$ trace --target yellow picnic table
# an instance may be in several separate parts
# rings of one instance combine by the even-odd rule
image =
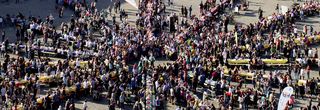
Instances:
[[[262,59],[262,61],[266,64],[285,64],[289,61],[286,59]]]
[[[227,60],[230,65],[235,64],[249,64],[250,60],[251,59],[227,59]]]

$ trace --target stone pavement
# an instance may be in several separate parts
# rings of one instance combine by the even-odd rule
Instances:
[[[27,16],[31,15],[34,16],[39,16],[42,18],[51,14],[55,17],[54,23],[57,27],[62,22],[67,22],[71,17],[72,11],[68,9],[65,10],[63,18],[58,18],[58,13],[55,9],[55,0],[20,0],[20,3],[16,4],[11,0],[10,3],[3,3],[0,1],[0,16],[4,16],[9,13],[10,15],[15,14],[19,12]],[[276,12],[275,8],[277,4],[286,6],[290,7],[294,2],[291,0],[249,0],[249,11],[240,11],[240,14],[234,17],[237,23],[247,24],[256,22],[258,19],[258,15],[257,11],[260,6],[263,11],[264,16],[270,15],[275,12]],[[199,11],[199,5],[202,0],[170,0],[175,2],[173,6],[167,7],[167,11],[170,12],[180,13],[180,7],[183,5],[188,7],[192,5],[193,10],[192,14],[198,15]],[[135,14],[137,10],[132,6],[130,4],[126,3],[122,0],[121,8],[124,8],[128,14],[128,22],[134,23],[136,18]],[[298,29],[302,29],[301,26],[305,25],[313,25],[315,30],[319,30],[319,17],[314,17],[298,23],[300,28]],[[107,110],[107,105],[102,102],[94,102],[89,100],[88,104],[90,110],[94,109],[95,110]],[[97,7],[99,10],[104,9],[114,4],[109,0],[98,0]],[[7,32],[7,36],[11,42],[16,40],[14,36],[15,30],[14,28],[7,28],[3,29]],[[297,106],[305,106],[308,102],[307,100],[303,100],[299,99]],[[82,109],[82,101],[76,102],[76,107]],[[177,107],[170,104],[167,104],[167,108],[171,110]],[[311,76],[314,77],[319,77],[314,70]],[[160,61],[156,64],[162,64],[168,61]],[[165,4],[168,1],[164,0]],[[112,19],[109,16],[108,20]],[[315,47],[318,48],[320,47]]]
[[[277,13],[277,10],[275,10],[278,3],[279,5],[279,7],[284,6],[289,7],[287,8],[291,9],[291,7],[294,3],[298,3],[302,4],[303,2],[304,1],[297,2],[297,0],[247,0],[249,3],[249,7],[247,11],[240,11],[240,14],[235,16],[234,18],[237,24],[238,23],[243,24],[256,23],[258,20],[258,10],[260,7],[263,11],[263,16],[268,16],[274,14],[272,13]],[[319,17],[313,17],[306,19],[303,21],[299,21],[297,24],[299,30],[302,30],[304,25],[312,25],[314,28],[314,30],[320,30],[319,19]]]

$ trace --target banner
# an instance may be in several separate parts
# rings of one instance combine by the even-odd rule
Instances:
[[[288,87],[284,88],[282,92],[278,103],[278,107],[277,110],[285,110],[286,105],[290,98],[293,92],[293,88],[291,87]]]
[[[124,0],[133,6],[137,9],[138,9],[138,8],[137,4],[135,0]]]

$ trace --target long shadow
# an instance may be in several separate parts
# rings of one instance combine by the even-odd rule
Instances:
[[[259,7],[263,5],[257,4],[250,4],[250,6],[255,6]]]
[[[320,23],[317,21],[305,20],[301,22],[305,24],[308,23],[312,24],[315,23]]]
[[[264,4],[259,2],[250,1],[249,4],[249,5],[254,4]]]
[[[178,9],[166,9],[166,11],[178,12]]]
[[[245,12],[245,13],[241,15],[243,16],[256,17],[256,16],[254,12]]]

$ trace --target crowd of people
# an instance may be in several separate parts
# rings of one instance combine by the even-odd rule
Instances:
[[[164,109],[166,102],[188,110],[195,109],[246,109],[250,108],[269,109],[276,109],[278,101],[274,88],[282,89],[288,86],[295,87],[295,94],[289,102],[287,108],[294,107],[294,98],[311,99],[312,95],[320,98],[317,93],[319,79],[310,77],[310,71],[316,69],[320,66],[318,59],[318,50],[309,46],[320,41],[319,32],[313,30],[313,26],[305,26],[302,32],[298,31],[296,22],[302,20],[306,17],[319,15],[320,2],[307,2],[294,6],[285,13],[275,13],[269,16],[263,16],[261,8],[258,22],[247,25],[235,24],[234,28],[229,27],[233,18],[224,10],[240,6],[237,0],[225,0],[218,3],[214,0],[207,0],[199,4],[200,12],[199,16],[192,15],[192,6],[181,6],[181,13],[167,13],[166,8],[166,3],[160,0],[140,0],[138,12],[136,13],[137,19],[133,25],[128,22],[128,13],[122,8],[119,0],[114,1],[114,7],[99,11],[96,7],[97,0],[90,1],[56,0],[59,17],[63,17],[63,11],[70,8],[74,13],[70,21],[64,22],[59,26],[54,25],[55,16],[49,15],[44,18],[31,16],[25,16],[21,13],[14,16],[6,15],[0,23],[0,26],[15,26],[17,42],[9,43],[7,34],[2,30],[1,56],[6,60],[1,62],[1,71],[0,86],[2,99],[0,108],[25,109],[58,109],[75,110],[75,101],[85,99],[104,100],[110,109],[121,108],[132,108],[136,110],[147,108]],[[269,70],[262,59],[287,59],[286,70]],[[249,59],[249,65],[230,65],[229,59]],[[171,59],[172,63],[157,65],[155,59]],[[239,75],[244,72],[254,73],[251,81]],[[49,85],[49,90],[44,95],[40,95],[43,85]],[[318,106],[311,103],[305,108],[310,110]],[[87,105],[86,100],[82,109],[94,108]],[[245,82],[249,83],[254,87],[249,87]],[[171,0],[167,3],[171,6]],[[18,57],[13,57],[14,53]],[[106,93],[105,97],[101,93]],[[120,20],[115,19],[119,16]]]

